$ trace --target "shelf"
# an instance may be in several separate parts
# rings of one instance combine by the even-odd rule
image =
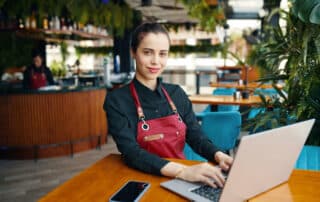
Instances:
[[[92,40],[94,41],[101,40],[105,41],[107,45],[113,43],[109,43],[113,41],[113,37],[109,35],[99,34],[90,33],[82,31],[76,30],[64,30],[42,29],[0,29],[0,31],[8,31],[15,32],[17,36],[21,37],[30,38],[38,40],[43,40],[47,42],[58,42],[56,43],[63,42],[72,43],[74,44],[81,41],[86,40]]]

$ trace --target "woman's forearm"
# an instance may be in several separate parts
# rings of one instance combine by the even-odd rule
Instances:
[[[160,171],[162,175],[169,177],[177,177],[187,166],[184,165],[179,163],[174,162],[170,162],[168,163],[163,167],[162,168]]]

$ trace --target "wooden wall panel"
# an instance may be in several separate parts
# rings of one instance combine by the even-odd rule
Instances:
[[[14,147],[40,145],[57,144],[71,141],[76,142],[87,138],[89,143],[89,137],[95,137],[101,134],[101,139],[103,144],[107,133],[107,124],[103,104],[106,93],[106,89],[99,89],[95,90],[70,92],[45,93],[31,94],[0,95],[0,123],[1,135],[0,146],[7,146]]]

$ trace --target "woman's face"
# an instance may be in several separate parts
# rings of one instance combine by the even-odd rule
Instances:
[[[169,49],[169,41],[167,36],[163,33],[147,33],[144,37],[137,48],[136,52],[132,53],[133,57],[136,61],[136,78],[141,82],[146,84],[152,82],[156,81],[157,77],[162,73],[166,65],[168,57]]]
[[[33,60],[35,67],[39,68],[40,66],[41,68],[42,62],[42,58],[39,56],[37,56],[33,58]]]

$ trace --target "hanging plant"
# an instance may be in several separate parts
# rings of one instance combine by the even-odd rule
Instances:
[[[199,24],[201,28],[205,31],[210,32],[215,32],[217,24],[222,26],[225,24],[226,20],[223,7],[221,5],[213,6],[208,5],[207,1],[203,0],[179,0],[187,7],[189,15],[199,20]]]
[[[76,52],[79,56],[80,59],[80,55],[85,54],[104,55],[108,55],[106,54],[112,53],[113,49],[113,47],[85,47],[75,46]]]
[[[89,23],[98,26],[107,28],[110,34],[113,34],[119,36],[123,36],[125,30],[132,27],[133,23],[133,10],[124,2],[119,2],[121,3],[110,1],[105,3],[100,1],[94,0],[71,0],[67,2],[63,0],[24,0],[17,3],[14,1],[4,0],[0,0],[0,10],[6,12],[6,16],[25,19],[27,17],[32,15],[32,12],[35,12],[39,25],[44,16],[49,16],[70,17],[74,21],[79,22],[85,25]]]

